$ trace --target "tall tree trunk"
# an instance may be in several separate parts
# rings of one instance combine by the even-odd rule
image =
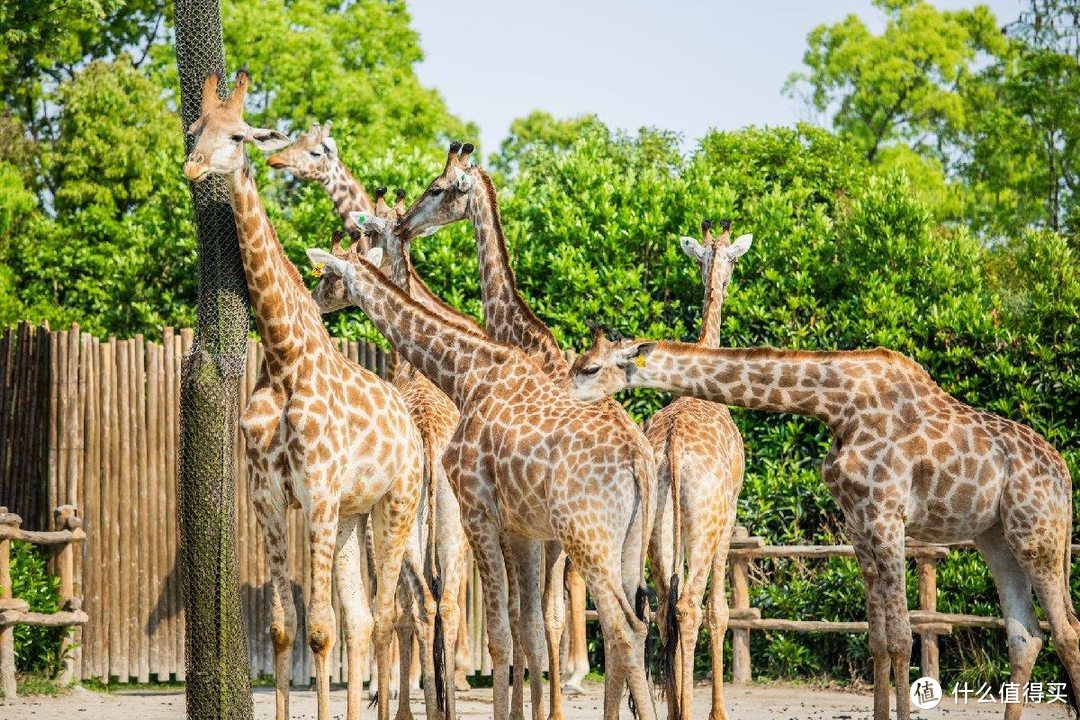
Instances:
[[[233,215],[225,181],[217,176],[191,187],[196,221],[199,281],[196,338],[190,353],[184,358],[181,392],[181,446],[178,489],[181,564],[186,622],[186,684],[187,716],[196,720],[251,720],[253,715],[246,636],[240,607],[235,542],[235,454],[240,382],[244,370],[249,305]],[[224,53],[218,0],[175,0],[177,62],[181,87],[181,113],[185,129],[199,117],[204,77],[213,72],[224,73]],[[191,139],[185,135],[186,150],[190,151]]]

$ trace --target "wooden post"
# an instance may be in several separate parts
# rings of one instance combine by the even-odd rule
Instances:
[[[750,683],[752,677],[749,636],[749,629],[733,629],[732,634],[732,684],[743,685]],[[749,560],[739,554],[730,558],[730,579],[733,611],[742,613],[750,609],[748,578]],[[737,525],[732,536],[737,540],[747,539],[750,535],[745,527]]]
[[[60,581],[59,585],[61,609],[66,611],[76,609],[79,604],[74,593],[74,546],[70,540],[62,544],[58,553],[57,564]],[[64,669],[59,679],[60,685],[67,685],[74,681],[75,662],[72,632],[70,630],[65,634],[62,644],[61,654],[64,664]],[[81,522],[77,516],[75,508],[70,505],[64,505],[54,509],[54,527],[56,531],[71,530],[81,526]]]
[[[16,698],[16,692],[14,644],[14,625],[0,626],[0,688],[3,692],[5,698],[10,701]],[[0,542],[0,601],[12,599],[12,584],[10,570],[10,540],[3,538]],[[0,524],[18,526],[19,522],[18,516],[8,513],[6,507],[0,507]]]
[[[936,585],[937,575],[936,571],[937,557],[918,557],[916,563],[918,584],[919,606],[921,610],[928,612],[936,612],[937,598],[937,589]],[[936,632],[929,631],[920,633],[921,664],[920,664],[922,676],[940,680],[939,671],[939,640]]]

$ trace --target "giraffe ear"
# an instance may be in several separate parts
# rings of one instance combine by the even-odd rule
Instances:
[[[385,253],[381,247],[371,247],[365,254],[365,259],[370,263],[376,267],[381,267]]]
[[[639,367],[645,367],[645,360],[655,347],[656,343],[653,341],[633,341],[622,347],[620,347],[613,352],[613,357],[615,364],[619,367],[627,367],[631,365],[635,365]]]
[[[752,244],[753,237],[750,233],[739,237],[729,246],[723,250],[728,259],[733,261],[747,252]]]
[[[337,157],[338,153],[336,142],[332,137],[327,136],[323,138],[322,144],[327,155],[331,157]]]
[[[309,248],[306,252],[313,266],[320,267],[323,274],[332,274],[347,279],[351,276],[355,276],[355,270],[349,261],[339,258],[320,248]]]
[[[689,257],[699,263],[703,261],[705,256],[705,248],[696,239],[683,235],[680,239],[680,245],[684,253]]]
[[[473,181],[472,177],[468,173],[457,167],[454,168],[455,178],[455,185],[459,191],[466,192],[472,187]]]
[[[292,143],[291,139],[286,135],[276,130],[257,128],[251,128],[248,138],[256,147],[265,152],[270,152],[284,148]]]
[[[380,217],[376,216],[372,216],[366,218],[363,222],[358,224],[363,230],[365,232],[371,234],[379,234],[383,232],[387,225],[387,221]]]

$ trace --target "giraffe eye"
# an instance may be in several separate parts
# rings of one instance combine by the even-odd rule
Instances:
[[[318,151],[312,150],[313,151],[309,151],[311,156],[316,158],[321,157],[322,153]]]
[[[589,366],[584,368],[580,371],[582,375],[594,375],[598,373],[601,366],[595,365],[593,366]]]
[[[236,143],[241,143],[246,137],[242,134],[235,134],[231,136],[232,141]]]
[[[445,192],[443,188],[436,187],[432,187],[429,192],[433,196],[438,196]]]

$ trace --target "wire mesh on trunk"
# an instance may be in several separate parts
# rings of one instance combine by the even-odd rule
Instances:
[[[235,545],[235,465],[234,444],[237,430],[240,382],[243,375],[249,319],[249,302],[228,188],[223,178],[215,176],[191,187],[197,231],[199,285],[195,345],[183,361],[178,499],[180,550],[186,618],[186,688],[188,717],[199,720],[222,719],[251,720],[252,706],[244,624],[241,614]],[[175,4],[176,49],[182,100],[181,114],[185,129],[200,116],[202,86],[208,73],[224,73],[224,53],[218,0],[177,0]],[[185,149],[190,153],[192,139],[185,136]],[[220,83],[219,92],[227,92],[228,83]]]

